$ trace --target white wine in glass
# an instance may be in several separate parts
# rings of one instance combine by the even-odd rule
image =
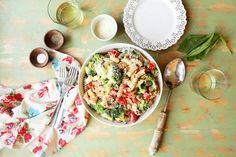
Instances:
[[[72,27],[73,28],[78,26],[81,25],[84,19],[83,11],[81,10],[79,6],[79,2],[75,0],[50,0],[48,7],[48,13],[50,17],[54,22],[64,25],[68,27]]]
[[[217,69],[213,69],[206,71],[199,74],[194,77],[192,84],[195,91],[199,94],[208,99],[216,99],[221,97],[227,88],[227,80],[223,72]]]

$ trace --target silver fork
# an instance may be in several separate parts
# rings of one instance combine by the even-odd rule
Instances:
[[[62,94],[62,86],[65,81],[67,77],[67,72],[66,65],[60,65],[59,69],[56,75],[57,78],[57,82],[59,87],[59,95],[61,98]],[[49,126],[53,126],[55,124],[56,118],[55,119],[57,112],[58,114],[59,106],[57,105],[52,117],[50,123],[49,121]],[[57,103],[58,105],[59,100]]]
[[[73,86],[77,79],[78,72],[78,68],[75,64],[74,66],[71,66],[69,73],[62,86],[62,94],[59,101],[58,106],[59,104],[59,113],[57,114],[56,121],[54,126],[57,128],[59,127],[62,121],[64,112],[64,107],[63,100],[65,95],[69,89]]]
[[[67,74],[66,65],[61,65],[63,66],[60,66],[57,76],[58,82],[58,84],[60,88],[60,96],[62,92],[62,86],[65,81],[65,80],[67,76]]]

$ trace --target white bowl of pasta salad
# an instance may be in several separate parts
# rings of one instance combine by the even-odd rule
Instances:
[[[79,92],[82,102],[87,110],[93,117],[99,121],[109,125],[121,127],[124,126],[130,126],[139,123],[148,117],[156,108],[161,98],[163,86],[162,76],[159,67],[153,58],[145,51],[137,46],[121,43],[110,44],[96,50],[86,60],[81,69],[79,76]]]

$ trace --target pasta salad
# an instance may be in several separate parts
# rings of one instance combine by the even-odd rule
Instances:
[[[159,93],[158,75],[158,71],[154,63],[146,59],[140,52],[135,49],[131,48],[122,48],[118,49],[112,49],[105,53],[100,53],[95,54],[85,67],[84,88],[84,93],[83,97],[87,104],[99,114],[103,117],[111,121],[129,123],[129,122],[133,123],[137,121],[139,117],[153,105],[155,99]]]

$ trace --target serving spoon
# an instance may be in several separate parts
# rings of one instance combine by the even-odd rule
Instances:
[[[169,90],[167,96],[164,108],[160,114],[160,117],[158,121],[153,135],[152,140],[149,147],[149,153],[150,155],[154,155],[157,151],[161,143],[164,128],[167,117],[167,108],[169,101],[169,99],[173,89],[178,86],[184,81],[185,77],[185,66],[183,60],[179,58],[176,58],[167,64],[164,71],[164,81]]]

